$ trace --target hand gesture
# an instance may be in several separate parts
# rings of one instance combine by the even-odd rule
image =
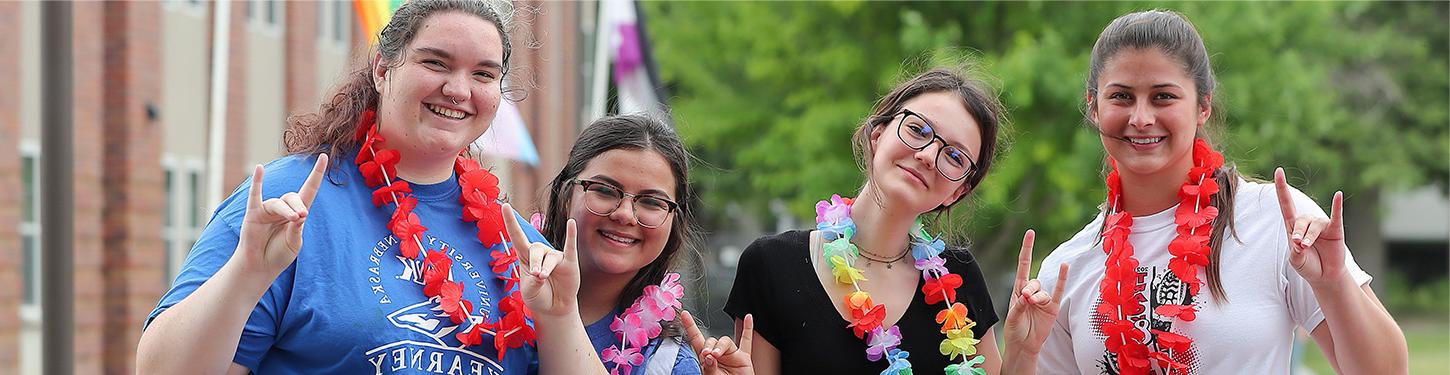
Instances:
[[[240,260],[244,270],[276,277],[296,259],[302,246],[302,230],[310,208],[319,188],[328,163],[328,156],[320,153],[311,172],[298,192],[289,192],[277,198],[262,200],[262,192],[264,169],[261,165],[255,166],[245,212],[239,235],[238,250],[232,257]]]
[[[1293,198],[1286,183],[1282,167],[1275,170],[1275,185],[1282,217],[1286,229],[1290,250],[1290,263],[1299,275],[1312,284],[1317,284],[1348,276],[1345,260],[1348,249],[1345,243],[1342,215],[1343,197],[1342,192],[1336,192],[1333,198],[1329,218],[1313,214],[1300,215],[1296,213]]]
[[[729,336],[706,339],[696,325],[693,316],[687,311],[683,311],[682,318],[687,340],[699,359],[702,374],[706,375],[721,374],[754,374],[750,354],[753,337],[753,316],[748,313],[745,318],[738,348]]]
[[[1005,345],[1007,350],[1035,356],[1041,349],[1059,312],[1061,296],[1063,292],[1064,283],[1068,276],[1068,267],[1065,263],[1060,265],[1054,296],[1050,296],[1041,289],[1038,279],[1027,280],[1031,265],[1035,232],[1029,229],[1024,235],[1019,255],[1018,264],[1005,327]]]
[[[562,251],[554,249],[544,242],[531,242],[522,247],[518,245],[529,240],[516,219],[511,205],[504,203],[502,213],[512,247],[518,252],[522,298],[526,306],[536,314],[554,317],[564,316],[568,314],[578,314],[578,293],[580,285],[580,274],[577,257],[577,232],[575,220],[571,219],[566,223],[566,234]]]

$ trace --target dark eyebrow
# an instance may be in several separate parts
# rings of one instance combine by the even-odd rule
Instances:
[[[426,47],[417,47],[414,51],[418,53],[435,55],[444,59],[452,59],[452,56],[447,51],[437,48],[424,46]],[[499,62],[492,60],[484,60],[475,65],[487,68],[497,69],[501,68],[501,64]]]
[[[614,179],[604,175],[596,175],[588,179],[598,180],[608,184],[618,189],[623,190],[621,183]],[[646,189],[634,194],[639,195],[657,195],[662,196],[666,199],[672,199],[669,194],[661,190],[655,189]]]
[[[1171,83],[1161,83],[1150,86],[1153,88],[1164,88],[1166,87],[1181,88],[1179,85]],[[1110,83],[1106,86],[1115,87],[1119,87],[1130,90],[1134,87],[1123,84],[1117,83]]]

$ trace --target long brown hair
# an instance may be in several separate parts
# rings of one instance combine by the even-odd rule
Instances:
[[[497,28],[502,41],[503,55],[501,79],[508,74],[511,49],[510,38],[501,15],[489,3],[473,0],[413,0],[401,5],[378,36],[376,52],[355,57],[342,81],[331,90],[317,112],[306,113],[290,116],[283,138],[285,153],[308,155],[326,152],[333,156],[333,167],[345,162],[340,155],[356,150],[360,145],[354,136],[359,118],[364,111],[377,108],[379,97],[374,85],[372,58],[375,54],[381,57],[379,63],[389,67],[395,67],[402,62],[400,58],[403,50],[414,38],[421,25],[431,16],[440,12],[457,11],[477,16],[491,23]]]
[[[677,211],[673,214],[671,231],[660,255],[635,273],[615,302],[616,306],[626,307],[641,295],[646,286],[659,283],[669,270],[698,273],[702,259],[698,250],[701,239],[701,230],[696,223],[697,196],[688,183],[688,154],[675,130],[659,121],[643,115],[632,114],[606,117],[597,120],[584,129],[572,147],[565,165],[549,184],[542,235],[553,244],[562,244],[565,239],[566,223],[572,203],[572,189],[575,185],[574,181],[591,160],[608,151],[619,149],[653,151],[665,159],[675,180],[674,188]],[[667,324],[668,335],[678,335],[678,319]]]
[[[1214,94],[1217,83],[1204,42],[1192,23],[1179,13],[1161,10],[1151,10],[1132,13],[1118,17],[1104,29],[1095,43],[1091,54],[1088,75],[1085,82],[1088,99],[1083,110],[1085,119],[1096,103],[1098,77],[1105,66],[1119,51],[1126,49],[1155,49],[1178,61],[1194,82],[1199,106],[1215,105],[1210,99]],[[1214,179],[1224,189],[1210,199],[1210,204],[1218,209],[1220,214],[1214,222],[1210,243],[1209,265],[1205,268],[1209,289],[1215,300],[1227,302],[1227,296],[1222,284],[1221,267],[1221,250],[1226,232],[1237,238],[1233,225],[1234,196],[1242,176],[1233,164],[1228,163],[1214,173]],[[1213,145],[1204,125],[1195,135]],[[1089,118],[1087,124],[1094,126]]]

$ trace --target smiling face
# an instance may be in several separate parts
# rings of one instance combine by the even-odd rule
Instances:
[[[873,150],[869,166],[872,186],[884,193],[887,201],[904,203],[907,209],[920,213],[953,203],[968,190],[964,182],[950,180],[938,170],[950,168],[946,165],[938,165],[938,161],[949,162],[953,158],[960,160],[980,160],[981,130],[976,120],[968,111],[959,95],[949,92],[929,92],[905,101],[902,107],[918,116],[909,116],[899,113],[886,124],[874,128],[870,135],[870,145]],[[934,139],[919,151],[903,142],[924,127],[929,127],[940,140]],[[944,155],[939,159],[938,154],[943,147],[942,140],[959,150],[961,154]]]
[[[665,201],[676,201],[675,182],[669,162],[657,152],[639,149],[614,149],[603,153],[588,162],[576,179],[592,182],[571,185],[569,217],[577,221],[580,267],[586,281],[591,274],[630,276],[659,257],[668,241],[673,225],[675,212],[669,212],[658,226],[651,228],[641,225],[639,217],[644,216],[648,225],[648,215],[644,211],[658,208]],[[611,190],[643,197],[637,199],[626,194],[612,213],[602,216],[590,211],[591,203],[601,213],[610,209],[610,204],[597,204],[607,198]]]
[[[379,95],[379,129],[391,148],[396,148],[405,155],[424,155],[436,157],[452,157],[487,130],[495,115],[501,99],[501,82],[503,54],[502,40],[495,26],[485,19],[460,11],[445,11],[428,17],[419,28],[413,40],[404,47],[397,62],[385,62],[375,57],[374,80]]]
[[[1117,163],[1120,173],[1156,178],[1182,179],[1192,162],[1191,152],[1196,133],[1209,117],[1212,106],[1201,105],[1197,97],[1195,83],[1179,62],[1155,48],[1121,50],[1106,62],[1098,79],[1097,93],[1089,103],[1089,118],[1098,127],[1105,150]]]

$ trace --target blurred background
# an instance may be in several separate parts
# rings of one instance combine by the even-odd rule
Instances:
[[[1006,295],[1022,231],[1038,230],[1038,260],[1091,219],[1103,197],[1101,146],[1080,113],[1088,54],[1097,35],[1116,15],[1159,7],[1185,13],[1203,34],[1219,79],[1214,125],[1220,149],[1247,174],[1269,179],[1275,166],[1285,166],[1290,182],[1326,206],[1333,191],[1344,190],[1347,236],[1356,261],[1375,277],[1374,289],[1402,326],[1410,343],[1412,374],[1443,374],[1450,361],[1450,201],[1450,2],[1137,3],[981,2],[512,2],[514,62],[506,83],[527,93],[505,107],[478,145],[517,207],[537,209],[540,190],[561,166],[576,134],[592,120],[606,114],[643,111],[671,121],[695,155],[692,186],[703,193],[704,263],[688,306],[707,319],[712,334],[729,334],[732,324],[722,312],[740,251],[758,236],[811,225],[814,202],[833,193],[852,194],[862,182],[851,155],[849,137],[879,96],[900,80],[933,65],[972,62],[997,85],[1010,116],[1006,147],[980,189],[934,226],[978,255],[994,295]],[[369,42],[398,1],[234,1],[171,0],[124,2],[0,2],[0,256],[0,307],[0,332],[0,373],[42,373],[45,343],[65,342],[76,373],[130,373],[142,322],[169,284],[217,202],[247,177],[247,166],[279,157],[286,116],[315,110],[352,60],[369,55]],[[1317,348],[1306,342],[1295,369],[1301,373],[1333,373]],[[41,259],[62,259],[64,274],[45,274]],[[66,311],[47,311],[41,302],[52,297],[68,301]],[[44,185],[46,174],[70,177],[65,186]],[[45,323],[66,327],[61,337],[46,337]],[[71,79],[50,80],[58,70]]]

